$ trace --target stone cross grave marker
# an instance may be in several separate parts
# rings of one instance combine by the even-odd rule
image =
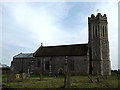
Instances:
[[[71,79],[71,75],[70,70],[67,70],[66,76],[65,77],[64,84],[65,88],[66,88],[70,87]]]

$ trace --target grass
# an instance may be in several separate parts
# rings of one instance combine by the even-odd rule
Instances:
[[[1,76],[3,77],[2,80],[2,84],[12,88],[60,88],[64,87],[64,76],[58,77],[54,77],[50,76],[50,77],[47,75],[43,75],[43,79],[44,80],[40,81],[39,75],[31,75],[31,77],[28,77],[26,80],[22,81],[21,78],[13,80],[15,81],[13,82],[7,82],[7,76]],[[93,79],[94,83],[91,83],[89,79],[88,80],[88,76],[81,76],[83,75],[77,76],[71,76],[71,87],[69,88],[118,88],[118,79],[115,74],[110,75],[112,76],[108,76],[108,79],[105,78],[105,75],[102,79],[100,76],[100,82],[97,82],[96,77],[95,75],[91,75],[89,76]]]

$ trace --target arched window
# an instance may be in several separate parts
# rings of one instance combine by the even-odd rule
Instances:
[[[93,27],[93,39],[94,37],[94,25]]]
[[[103,27],[103,38],[104,36],[104,25]]]
[[[97,25],[96,27],[96,38],[97,36]]]
[[[99,36],[99,24],[97,27],[97,36]]]
[[[107,35],[107,29],[105,25],[105,35]]]
[[[101,38],[103,33],[102,27],[101,25]]]

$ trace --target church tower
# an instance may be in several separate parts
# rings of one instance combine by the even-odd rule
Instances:
[[[108,33],[108,24],[106,14],[102,15],[100,14],[102,13],[98,13],[95,17],[92,13],[91,17],[88,17],[88,28],[89,40],[88,45],[89,43],[90,60],[90,72],[88,73],[93,74],[97,74],[98,71],[99,74],[106,75],[110,75],[111,73],[110,57],[109,56],[109,48]]]

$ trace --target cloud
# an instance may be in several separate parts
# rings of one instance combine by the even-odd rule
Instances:
[[[68,34],[63,31],[58,29],[60,28],[56,27],[58,23],[61,20],[66,17],[69,10],[67,6],[63,3],[58,4],[51,7],[52,4],[43,6],[39,6],[39,11],[38,9],[36,10],[33,8],[29,6],[31,5],[24,3],[20,4],[12,5],[7,5],[11,7],[8,7],[12,17],[18,25],[25,28],[24,30],[25,34],[26,32],[31,31],[31,33],[35,36],[34,39],[34,40],[43,42],[47,43],[46,42],[58,41],[55,39],[58,38],[58,32],[59,34],[59,35],[63,35],[64,36],[63,34],[67,35]],[[55,8],[55,10],[52,9]],[[16,39],[15,41],[17,41]],[[17,43],[18,45],[18,42]]]
[[[42,5],[42,4],[37,7],[36,7],[33,5],[29,6],[31,5],[28,3],[4,3],[3,6],[3,59],[4,61],[2,62],[9,62],[10,58],[11,58],[11,60],[14,53],[15,56],[16,52],[25,51],[25,50],[29,52],[30,50],[30,49],[34,51],[38,48],[41,42],[42,42],[46,45],[51,45],[63,42],[65,38],[63,38],[65,36],[69,36],[68,34],[63,31],[65,30],[60,30],[57,26],[58,22],[59,22],[66,17],[69,10],[70,6],[68,7],[63,3],[58,4],[53,6],[52,4]],[[13,46],[18,48],[9,49],[13,47]],[[5,57],[6,53],[8,57],[6,59]],[[7,51],[12,52],[12,53],[7,53]],[[53,10],[53,8],[56,8],[56,10]],[[27,49],[27,50],[25,49],[26,47]],[[35,8],[32,8],[33,7]],[[38,9],[35,9],[36,8]],[[62,40],[61,39],[62,37]]]
[[[111,55],[112,68],[115,69],[117,68],[117,60],[118,55],[117,51],[118,47],[117,44],[118,34],[117,36],[118,31],[117,20],[118,20],[117,15],[117,3],[115,2],[110,2],[104,3],[106,2],[96,3],[68,3],[62,2],[48,3],[42,2],[38,3],[24,3],[26,2],[18,3],[14,3],[10,2],[12,3],[3,3],[3,51],[4,49],[3,57],[8,56],[6,59],[5,57],[3,62],[7,62],[8,63],[10,59],[10,57],[12,61],[12,56],[15,55],[20,52],[33,52],[39,47],[41,42],[45,45],[55,45],[64,44],[83,43],[87,43],[88,41],[88,25],[87,21],[88,17],[92,13],[96,14],[96,10],[99,9],[102,14],[106,13],[108,18],[109,39],[110,43],[110,51]],[[9,51],[12,53],[7,53],[7,51]],[[86,8],[83,7],[88,7]]]

